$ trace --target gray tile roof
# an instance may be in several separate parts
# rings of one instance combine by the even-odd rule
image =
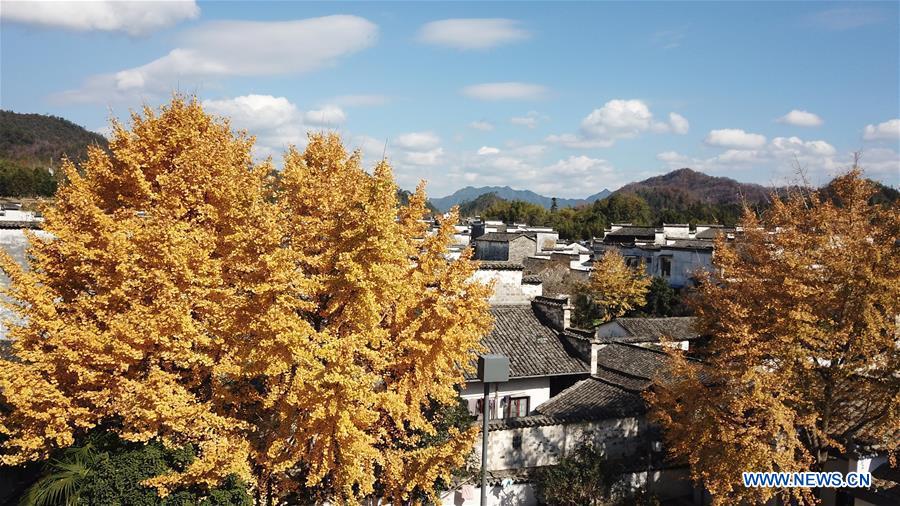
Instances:
[[[611,384],[600,378],[592,377],[580,381],[536,408],[536,413],[557,419],[570,421],[609,418],[618,418],[637,415],[645,412],[645,406],[640,394]]]
[[[576,420],[614,418],[639,415],[647,409],[641,393],[650,387],[653,379],[666,366],[667,356],[663,351],[622,343],[612,343],[604,346],[598,353],[598,370],[596,375],[575,384],[536,408],[536,413],[553,419]]]
[[[671,243],[664,246],[665,248],[676,249],[695,249],[712,250],[714,247],[714,243],[709,240],[693,240],[682,239],[678,240],[673,240]]]
[[[679,340],[693,339],[699,337],[699,333],[695,329],[696,321],[696,317],[666,317],[664,318],[618,318],[613,321],[621,325],[632,337],[650,337],[658,339],[664,336]]]
[[[575,355],[574,350],[567,349],[559,333],[550,327],[543,325],[538,319],[530,305],[512,305],[508,306],[492,306],[491,311],[494,318],[494,328],[482,341],[490,353],[502,354],[510,358],[510,378],[516,378],[580,374],[589,374],[589,366]],[[473,380],[475,375],[468,374],[466,379]]]
[[[731,234],[735,233],[735,228],[727,228],[719,226],[715,226],[706,230],[695,233],[695,239],[708,240],[714,239],[717,235],[722,234]]]
[[[663,350],[644,347],[632,344],[620,343],[611,343],[604,346],[598,353],[598,369],[616,375],[610,378],[613,382],[620,383],[628,388],[632,388],[626,380],[639,382],[642,386],[637,388],[644,389],[651,381],[668,363],[668,356]]]
[[[502,242],[508,242],[517,239],[521,237],[525,237],[532,240],[536,240],[536,233],[518,232],[491,232],[478,237],[475,241]]]
[[[655,238],[656,228],[652,227],[626,226],[614,231],[606,232],[605,237],[611,236],[616,238],[621,237],[628,237]]]
[[[479,270],[524,270],[524,266],[519,263],[504,261],[479,261]]]

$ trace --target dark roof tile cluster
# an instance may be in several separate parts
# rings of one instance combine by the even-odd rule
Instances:
[[[707,240],[711,240],[716,238],[720,234],[731,234],[735,233],[735,228],[727,228],[720,226],[711,226],[709,229],[698,232],[694,235],[696,239]]]
[[[504,261],[479,261],[479,270],[524,270],[524,266],[519,263]]]
[[[0,229],[42,229],[42,222],[29,220],[30,221],[14,220],[0,220]]]
[[[653,227],[623,226],[623,227],[612,231],[606,232],[604,237],[609,237],[611,236],[615,238],[624,237],[635,237],[648,238],[650,239],[655,238],[656,229]]]
[[[651,337],[656,339],[657,341],[664,336],[672,339],[681,340],[693,339],[699,337],[699,334],[695,328],[696,324],[696,317],[666,317],[664,318],[617,318],[614,322],[619,324],[623,328],[633,337]]]
[[[665,368],[668,356],[662,351],[623,343],[609,343],[599,350],[597,374],[575,384],[536,408],[538,414],[556,420],[581,420],[624,417],[638,415],[646,411],[646,405],[641,394],[651,386],[653,378]]]
[[[536,240],[536,233],[520,232],[491,232],[482,235],[475,239],[476,241],[499,242],[509,242],[522,237],[525,237],[531,240]]]
[[[482,341],[489,352],[505,355],[510,358],[510,378],[580,374],[589,374],[589,366],[577,357],[574,351],[568,349],[556,331],[540,322],[530,305],[510,305],[508,306],[492,306],[491,311],[494,318],[494,325],[492,330]],[[471,380],[475,379],[474,375],[467,373],[467,379]]]
[[[617,418],[638,415],[645,411],[644,402],[639,393],[627,390],[597,377],[592,377],[580,381],[544,403],[537,407],[536,411],[540,414],[556,419],[571,421],[580,420],[612,418]]]
[[[641,389],[649,385],[650,381],[668,364],[668,355],[662,350],[624,343],[611,343],[604,346],[599,352],[597,357],[598,369],[607,371],[613,374],[618,378],[629,378],[642,381]]]
[[[523,276],[522,281],[523,284],[542,284],[542,280],[540,276],[538,275],[525,275],[527,276]]]
[[[707,249],[712,250],[714,247],[714,242],[707,240],[700,240],[680,239],[678,240],[674,240],[665,246],[665,248],[680,249]]]

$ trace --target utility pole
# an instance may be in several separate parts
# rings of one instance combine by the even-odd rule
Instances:
[[[484,394],[482,408],[483,421],[482,426],[481,485],[481,506],[487,506],[487,470],[488,448],[490,405],[489,401],[490,395],[490,384],[507,382],[509,378],[509,358],[505,356],[496,354],[486,354],[478,357],[477,376],[484,386]],[[499,410],[499,401],[495,405]]]

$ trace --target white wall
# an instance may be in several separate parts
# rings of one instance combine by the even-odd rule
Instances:
[[[514,304],[527,304],[537,295],[541,295],[542,290],[541,285],[522,285],[523,270],[497,270],[479,269],[473,274],[472,279],[484,283],[495,281],[493,294],[489,299],[489,303],[493,305]]]
[[[570,451],[587,442],[592,442],[603,450],[605,454],[613,458],[626,456],[642,450],[641,446],[647,443],[640,437],[646,429],[646,422],[642,419],[630,417],[625,418],[576,423],[550,425],[535,427],[514,428],[490,431],[488,470],[506,470],[551,465],[555,464]],[[473,449],[480,461],[480,438]],[[520,448],[514,448],[514,439],[521,439]]]
[[[537,505],[537,500],[534,494],[534,489],[530,483],[522,484],[511,484],[504,488],[498,485],[492,486],[489,485],[487,497],[487,504],[493,506],[504,506],[508,505],[517,506],[532,506]],[[464,500],[460,490],[449,491],[441,494],[442,506],[480,506],[480,481],[478,486],[472,486],[473,499]]]
[[[529,408],[532,412],[537,406],[550,399],[550,377],[542,378],[528,378],[512,379],[505,383],[491,385],[491,397],[494,401],[495,405],[505,397],[516,397],[529,396]],[[467,383],[460,395],[468,404],[471,413],[475,414],[475,401],[483,398],[483,383],[475,381]],[[495,414],[494,418],[498,418]]]

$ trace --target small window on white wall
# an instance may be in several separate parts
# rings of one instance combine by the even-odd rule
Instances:
[[[509,401],[508,410],[508,418],[522,417],[527,415],[529,411],[530,398],[527,396],[521,396],[519,397],[511,397]]]

